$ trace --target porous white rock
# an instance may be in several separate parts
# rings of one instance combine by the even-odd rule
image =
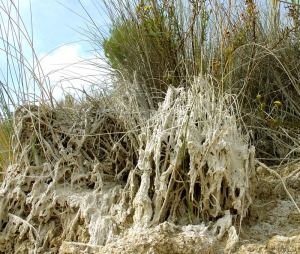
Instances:
[[[235,98],[230,95],[219,94],[208,80],[198,79],[188,88],[169,88],[165,98],[156,112],[151,112],[148,120],[129,117],[133,113],[119,106],[119,112],[101,109],[96,105],[83,112],[85,116],[82,121],[80,111],[74,115],[63,112],[35,107],[30,110],[22,109],[16,112],[14,125],[16,130],[15,143],[16,164],[9,168],[0,190],[0,252],[11,253],[20,253],[26,249],[31,253],[44,253],[57,252],[62,244],[73,248],[74,244],[89,249],[112,244],[118,239],[124,239],[125,232],[134,236],[134,231],[141,236],[143,231],[165,225],[168,232],[171,227],[164,223],[186,227],[179,235],[182,239],[181,247],[184,252],[184,239],[204,239],[208,233],[220,238],[228,232],[232,243],[228,248],[235,245],[236,237],[233,227],[233,219],[243,220],[251,203],[251,180],[254,164],[254,148],[249,145],[246,137],[242,134],[236,117]],[[137,132],[127,127],[137,122],[140,127]],[[160,242],[153,240],[152,252]],[[210,242],[207,248],[208,254],[211,246]]]

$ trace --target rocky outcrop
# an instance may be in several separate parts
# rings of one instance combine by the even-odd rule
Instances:
[[[15,137],[14,142],[15,163],[9,167],[0,190],[0,253],[196,253],[249,252],[255,243],[263,251],[283,248],[285,242],[290,243],[291,253],[298,248],[298,233],[292,227],[273,238],[267,239],[272,233],[277,234],[281,228],[280,223],[274,231],[267,229],[283,211],[280,207],[289,207],[282,217],[294,224],[298,219],[295,206],[299,200],[290,201],[290,195],[278,199],[276,191],[285,196],[286,188],[280,188],[282,182],[267,169],[255,171],[254,148],[249,145],[247,134],[241,132],[234,96],[218,94],[207,80],[199,79],[190,89],[170,88],[157,111],[143,114],[140,105],[132,97],[130,104],[117,101],[108,109],[93,101],[74,109],[52,109],[45,106],[29,106],[17,109],[14,118]],[[293,195],[299,194],[298,185],[293,181],[299,181],[299,170],[288,173],[285,179]],[[267,237],[260,242],[255,237],[262,232]],[[150,115],[146,120],[142,115]],[[273,180],[263,180],[270,176]]]

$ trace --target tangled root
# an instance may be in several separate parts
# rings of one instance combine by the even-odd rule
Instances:
[[[133,203],[135,207],[134,224],[147,225],[157,224],[166,220],[182,224],[213,221],[225,215],[226,210],[232,215],[244,217],[251,202],[251,198],[249,194],[250,186],[249,179],[252,173],[254,165],[254,148],[248,146],[238,128],[233,106],[228,103],[230,97],[219,98],[214,92],[207,82],[200,82],[187,92],[183,89],[169,89],[164,102],[148,124],[140,136],[140,148],[137,172],[141,175],[141,184]]]
[[[87,243],[93,245],[104,245],[112,241],[125,230],[129,228],[141,228],[155,226],[166,221],[179,225],[198,224],[202,222],[216,222],[213,231],[220,239],[231,227],[233,217],[244,218],[251,202],[250,196],[254,157],[254,149],[249,146],[246,139],[239,130],[232,97],[217,95],[209,82],[200,79],[188,90],[181,88],[169,88],[165,100],[146,122],[130,113],[126,107],[120,107],[119,111],[101,108],[96,104],[76,111],[52,109],[44,107],[29,106],[18,109],[15,114],[15,123],[14,152],[17,163],[10,166],[0,191],[1,202],[0,215],[0,252],[13,253],[29,252],[36,253],[57,252],[63,241]],[[139,127],[133,129],[133,122]]]

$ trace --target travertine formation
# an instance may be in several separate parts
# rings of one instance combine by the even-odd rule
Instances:
[[[45,106],[28,106],[18,109],[15,113],[14,126],[15,130],[14,145],[15,163],[9,167],[0,191],[0,253],[72,253],[72,248],[78,252],[98,253],[105,248],[116,253],[130,253],[130,249],[113,250],[114,242],[139,236],[139,247],[132,249],[132,253],[170,253],[159,249],[160,238],[158,231],[167,234],[172,230],[165,244],[171,250],[179,246],[176,253],[186,253],[184,248],[185,242],[191,253],[202,250],[202,253],[215,253],[216,241],[226,238],[225,249],[230,252],[239,240],[238,234],[239,228],[251,205],[252,179],[254,172],[254,148],[249,145],[247,138],[240,130],[234,96],[219,94],[207,80],[199,79],[188,89],[170,87],[163,101],[157,110],[153,111],[141,106],[139,94],[125,98],[129,103],[118,101],[113,106],[105,108],[94,100],[76,109],[51,109]],[[149,247],[145,246],[149,238]]]

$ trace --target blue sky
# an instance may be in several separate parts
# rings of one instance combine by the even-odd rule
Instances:
[[[33,22],[33,30],[36,53],[46,53],[65,43],[73,43],[83,45],[83,50],[88,50],[88,44],[83,42],[84,36],[77,32],[86,27],[84,18],[88,18],[80,4],[77,0],[20,0],[20,8],[22,16],[29,27],[30,25],[30,1],[31,3],[31,10]],[[88,12],[98,24],[104,27],[106,22],[105,14],[100,8],[96,9],[93,0],[81,0],[81,2]]]
[[[35,53],[41,61],[41,65],[45,75],[49,77],[53,88],[52,92],[55,98],[60,98],[63,90],[69,90],[72,94],[72,88],[80,88],[83,84],[99,82],[99,78],[105,78],[106,73],[98,68],[88,67],[85,61],[91,61],[95,62],[99,65],[104,65],[103,61],[99,59],[95,59],[95,55],[91,52],[92,48],[88,42],[86,37],[80,33],[85,28],[88,17],[78,0],[14,0],[13,2],[17,5],[25,25],[30,32],[32,29],[34,47]],[[81,0],[82,4],[98,25],[103,29],[108,30],[107,19],[104,12],[99,5],[103,1],[87,0]],[[30,49],[25,41],[23,47],[25,56],[30,62],[31,54]],[[2,71],[7,67],[3,56],[0,51],[0,67]],[[8,2],[10,0],[1,0],[0,6]]]

